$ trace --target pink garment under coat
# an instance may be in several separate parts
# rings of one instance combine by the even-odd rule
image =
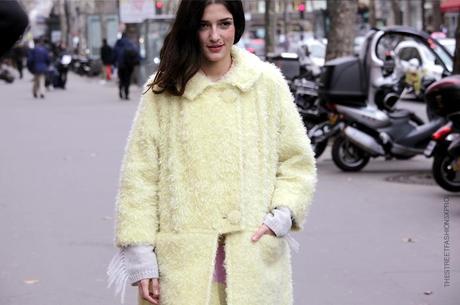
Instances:
[[[215,265],[214,275],[213,280],[216,282],[226,284],[226,273],[224,265],[225,257],[224,242],[223,238],[222,240],[219,240],[219,244],[216,252]]]

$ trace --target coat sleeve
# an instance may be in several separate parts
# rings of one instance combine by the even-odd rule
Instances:
[[[128,139],[121,169],[118,194],[117,193],[116,213],[115,244],[120,247],[134,245],[150,245],[154,246],[156,233],[158,230],[158,200],[157,195],[159,166],[157,141],[158,125],[154,95],[150,90],[142,96],[135,116]]]
[[[278,165],[276,173],[276,180],[275,187],[272,199],[272,208],[286,206],[292,211],[292,231],[299,231],[303,229],[306,214],[312,201],[317,179],[316,163],[310,142],[301,118],[286,82],[280,74],[276,81],[276,85],[280,107],[280,136],[278,150]]]

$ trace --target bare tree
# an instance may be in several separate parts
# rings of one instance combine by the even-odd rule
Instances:
[[[455,35],[456,41],[456,45],[454,55],[454,61],[453,74],[460,74],[460,18],[457,18],[457,26]]]
[[[357,0],[340,1],[334,0],[328,0],[327,3],[330,20],[330,28],[328,34],[328,42],[326,54],[326,60],[334,59],[338,57],[352,55],[353,51],[353,45],[356,29],[355,27],[356,23],[358,5]]]
[[[391,5],[393,13],[394,19],[394,24],[397,25],[401,25],[402,23],[401,8],[401,4],[400,0],[391,0]]]

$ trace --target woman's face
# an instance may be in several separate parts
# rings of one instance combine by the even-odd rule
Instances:
[[[227,62],[230,58],[230,53],[235,37],[235,28],[232,14],[228,11],[224,5],[220,4],[210,4],[205,8],[198,33],[201,52],[203,58],[207,64],[215,64]]]

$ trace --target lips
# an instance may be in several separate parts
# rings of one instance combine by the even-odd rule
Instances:
[[[215,53],[220,52],[224,45],[211,45],[213,46],[208,46],[208,48],[211,52]]]

